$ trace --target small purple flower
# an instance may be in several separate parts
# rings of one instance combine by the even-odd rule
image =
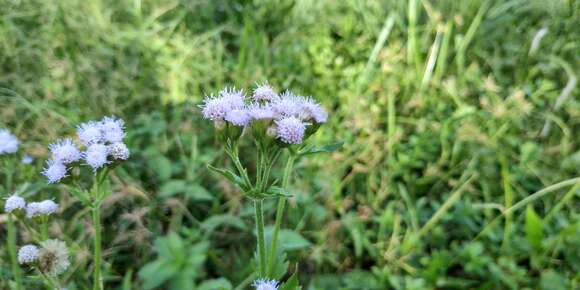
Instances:
[[[287,117],[276,121],[277,129],[276,128],[277,137],[286,143],[291,144],[301,144],[306,129],[306,125],[299,119],[295,117],[291,116],[292,117]]]
[[[246,126],[249,122],[251,118],[250,117],[248,113],[245,109],[234,109],[230,111],[225,115],[225,120],[237,126]]]
[[[93,169],[95,171],[108,163],[107,158],[109,153],[108,148],[105,144],[96,143],[89,146],[84,154],[84,157],[86,164],[90,165]]]
[[[219,94],[222,99],[226,102],[229,107],[230,110],[235,109],[241,109],[245,107],[245,97],[246,99],[244,92],[241,90],[237,90],[233,87],[229,88],[226,88],[222,90]]]
[[[81,153],[70,138],[60,140],[55,143],[49,145],[49,148],[53,156],[53,159],[62,163],[63,164],[67,164],[78,161],[81,157]]]
[[[324,123],[327,121],[328,115],[324,108],[312,98],[308,97],[309,98],[303,98],[302,103],[302,111],[301,115],[304,115],[306,119],[313,120],[317,123]]]
[[[278,116],[283,117],[297,116],[301,113],[302,109],[302,104],[303,98],[295,95],[289,91],[285,91],[282,95],[274,100],[271,105],[272,109]]]
[[[12,134],[8,130],[4,129],[0,129],[0,155],[5,154],[10,154],[14,153],[18,150],[19,144],[19,140]]]
[[[90,122],[83,123],[77,126],[77,134],[80,140],[84,145],[89,146],[89,145],[103,141],[103,137],[101,127],[101,123],[93,121],[88,121]]]
[[[38,258],[39,254],[39,250],[36,246],[32,245],[25,245],[19,249],[17,256],[18,262],[21,264],[27,264],[35,262]]]
[[[252,286],[255,287],[255,290],[277,290],[278,288],[278,283],[276,280],[258,279],[252,283]]]
[[[59,205],[53,201],[51,200],[45,200],[38,203],[38,212],[39,214],[48,215],[53,214],[57,212],[59,208]]]
[[[124,121],[120,119],[113,117],[104,117],[100,123],[100,127],[104,141],[112,143],[120,142],[124,139],[125,135],[124,128]]]
[[[47,177],[49,185],[50,184],[55,183],[59,181],[63,178],[67,176],[67,169],[65,165],[59,161],[55,160],[47,160],[47,165],[44,169],[42,173],[45,177]]]
[[[253,100],[257,102],[262,101],[268,102],[271,101],[277,97],[277,93],[266,83],[264,84],[258,85],[254,91],[252,96]]]
[[[215,121],[223,121],[228,113],[233,110],[243,110],[245,106],[245,96],[241,90],[239,92],[232,88],[227,88],[219,92],[219,96],[209,96],[204,99],[204,104],[200,106],[202,110],[203,117],[210,120]]]
[[[276,115],[275,113],[269,105],[264,105],[256,103],[252,103],[254,104],[249,105],[247,109],[248,114],[252,120],[263,120],[274,119]]]
[[[21,163],[28,165],[34,162],[34,158],[31,156],[27,154],[23,156],[21,160]]]
[[[121,142],[117,142],[112,144],[108,146],[109,150],[108,150],[110,155],[115,159],[120,160],[126,160],[128,159],[130,155],[130,151],[129,150],[125,144]]]
[[[21,197],[16,194],[14,194],[9,197],[6,200],[5,204],[4,209],[6,213],[11,213],[12,211],[20,209],[20,210],[24,210],[26,207],[26,201]]]

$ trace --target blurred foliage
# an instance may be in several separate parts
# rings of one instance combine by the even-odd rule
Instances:
[[[18,188],[29,198],[56,197],[64,209],[51,228],[51,233],[74,245],[75,262],[66,277],[69,289],[85,289],[90,274],[88,213],[58,187],[45,186],[38,172],[47,155],[46,145],[80,122],[113,114],[127,120],[132,160],[115,171],[112,194],[105,206],[106,279],[110,289],[228,289],[247,289],[252,279],[253,236],[252,211],[239,192],[219,176],[207,172],[205,164],[225,163],[219,142],[212,137],[210,125],[201,121],[197,106],[203,97],[228,84],[247,87],[266,79],[280,90],[292,89],[301,94],[316,96],[331,112],[330,122],[311,141],[320,144],[344,139],[343,150],[330,156],[320,155],[300,162],[292,185],[294,196],[285,222],[284,245],[298,265],[298,277],[306,289],[577,289],[580,284],[580,233],[578,181],[532,196],[551,185],[578,177],[580,114],[577,82],[580,60],[580,2],[574,0],[370,1],[257,0],[217,1],[64,0],[54,1],[0,0],[0,127],[10,128],[23,142],[23,151],[37,158],[32,168],[17,170],[16,187],[0,191],[1,197]],[[3,241],[0,245],[0,277],[10,277]],[[532,201],[513,211],[506,211],[531,195]],[[9,281],[0,278],[0,289],[6,289]],[[242,157],[255,158],[249,149]]]

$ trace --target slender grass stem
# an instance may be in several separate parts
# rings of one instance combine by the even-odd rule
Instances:
[[[255,214],[256,225],[257,233],[257,239],[258,243],[257,247],[259,260],[259,274],[260,278],[266,277],[266,258],[265,237],[264,232],[263,209],[263,200],[254,200]]]
[[[285,207],[286,197],[279,197],[278,202],[274,230],[272,236],[271,244],[269,252],[268,267],[268,277],[271,277],[273,274],[276,255],[278,242],[278,238],[282,220]],[[290,176],[296,157],[295,155],[290,155],[287,162],[284,172],[282,184],[283,189],[286,190],[289,182]]]
[[[94,251],[93,260],[94,264],[93,287],[94,290],[103,290],[103,283],[101,275],[101,228],[100,207],[98,204],[92,208],[92,219],[94,231]]]

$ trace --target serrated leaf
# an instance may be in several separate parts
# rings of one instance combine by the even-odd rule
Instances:
[[[86,192],[80,190],[75,187],[71,186],[67,187],[67,188],[70,194],[72,195],[83,204],[83,205],[88,206],[90,205],[90,201],[87,196]]]
[[[288,280],[279,287],[279,290],[300,290],[301,288],[298,283],[297,273],[297,269]]]
[[[187,188],[187,184],[186,181],[182,180],[169,180],[168,182],[164,183],[161,187],[159,191],[159,196],[164,197],[170,197],[176,195],[176,194],[185,192]]]
[[[234,287],[232,285],[227,279],[223,278],[218,278],[220,279],[215,279],[206,281],[201,284],[196,288],[199,290],[230,290]]]
[[[215,215],[205,220],[201,225],[201,226],[206,232],[211,233],[216,229],[221,226],[228,226],[236,228],[240,230],[246,230],[246,226],[242,219],[233,215],[225,214],[221,215]]]
[[[543,238],[543,222],[541,218],[537,215],[531,206],[528,206],[526,212],[525,227],[526,235],[526,239],[533,249],[537,251],[541,249],[541,245]]]
[[[306,155],[322,153],[329,153],[334,152],[342,148],[344,142],[334,142],[336,143],[331,143],[321,146],[317,146],[307,147],[300,151],[299,154],[303,156]]]

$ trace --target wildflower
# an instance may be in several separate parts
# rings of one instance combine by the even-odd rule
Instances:
[[[108,163],[107,158],[109,152],[107,146],[103,144],[99,143],[89,145],[84,155],[84,157],[86,164],[90,165],[95,172],[99,168],[103,167],[104,165]]]
[[[79,138],[84,145],[88,146],[95,143],[103,141],[103,135],[101,129],[101,124],[97,122],[93,121],[88,121],[90,122],[83,123],[77,126],[77,134]]]
[[[302,106],[303,98],[295,95],[289,91],[285,91],[282,95],[274,100],[271,105],[274,112],[280,117],[284,117],[297,116],[302,112]]]
[[[54,160],[47,160],[47,165],[44,169],[42,173],[43,175],[47,177],[48,181],[48,183],[55,183],[59,181],[63,178],[67,176],[67,170],[66,166],[62,163],[58,161]]]
[[[4,154],[8,154],[15,153],[18,149],[19,144],[19,140],[12,134],[7,130],[5,129],[0,129],[0,155]]]
[[[52,239],[50,240],[46,240],[40,243],[41,248],[38,255],[39,267],[42,272],[52,276],[60,275],[66,271],[70,265],[69,257],[69,253],[65,243],[59,240]]]
[[[270,102],[268,101],[271,101],[278,96],[277,95],[275,91],[267,84],[262,84],[257,86],[253,93],[253,94],[252,98],[257,102],[262,101]]]
[[[41,201],[38,206],[38,214],[49,215],[57,212],[59,208],[59,205],[53,201],[51,200],[43,200],[45,201]]]
[[[55,143],[49,145],[49,148],[53,156],[53,159],[63,164],[67,164],[78,161],[81,157],[81,153],[70,138],[66,138]]]
[[[247,112],[251,119],[256,120],[266,120],[270,119],[270,120],[275,118],[275,114],[271,107],[272,106],[254,103],[254,104],[249,105],[247,109]]]
[[[41,214],[41,203],[39,202],[31,202],[27,204],[26,209],[26,214],[27,218],[32,218],[37,216]]]
[[[243,109],[234,109],[225,114],[225,120],[237,126],[244,126],[248,124],[250,120],[250,117],[247,111]]]
[[[25,165],[31,164],[34,160],[35,159],[31,156],[27,154],[22,157],[21,162],[23,164],[27,164]]]
[[[25,210],[26,207],[26,203],[24,199],[16,194],[14,194],[9,197],[6,200],[4,209],[6,213],[11,213],[12,211],[20,209],[21,210]]]
[[[19,264],[29,264],[35,262],[38,258],[39,254],[39,250],[36,246],[32,245],[26,245],[22,247],[21,247],[18,252],[17,256]]]
[[[116,119],[115,117],[104,117],[100,123],[100,127],[102,135],[104,140],[111,143],[115,143],[120,142],[124,139],[125,135],[124,128],[124,121],[120,119]]]
[[[226,88],[222,90],[219,94],[222,99],[227,103],[231,110],[232,109],[242,109],[245,105],[245,96],[242,90],[236,90],[236,89],[232,87],[233,88]]]
[[[201,105],[203,117],[212,121],[223,121],[227,113],[235,109],[242,110],[245,106],[245,97],[242,91],[237,91],[232,88],[226,88],[219,93],[219,96],[209,96],[204,99],[204,103],[205,104]]]
[[[115,159],[120,160],[126,160],[128,159],[130,155],[130,151],[129,150],[125,144],[121,142],[117,142],[108,146],[108,151],[111,156]]]
[[[297,118],[292,116],[293,117],[287,117],[276,121],[277,126],[276,131],[277,137],[287,144],[300,144],[302,141],[306,127],[306,126],[301,120]]]
[[[317,123],[324,123],[327,121],[328,115],[324,108],[310,97],[303,99],[301,104],[302,108],[302,115],[308,120],[313,120]]]
[[[278,288],[278,282],[275,280],[260,279],[255,281],[252,284],[253,287],[255,287],[255,290],[277,290]]]

